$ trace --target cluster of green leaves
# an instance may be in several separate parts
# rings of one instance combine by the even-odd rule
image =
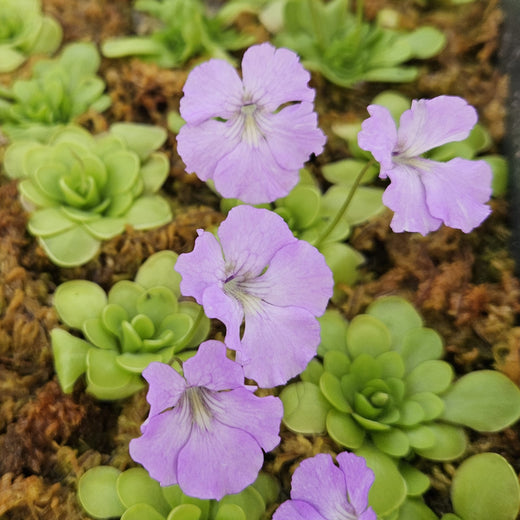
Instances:
[[[419,68],[402,64],[412,59],[424,59],[434,56],[444,47],[446,40],[442,32],[432,27],[423,27],[410,32],[390,29],[364,21],[361,16],[349,11],[348,0],[335,0],[325,3],[321,0],[287,0],[283,14],[283,27],[275,39],[277,45],[291,48],[301,56],[304,64],[308,68],[319,72],[333,83],[345,87],[350,87],[362,81],[406,82],[416,79]]]
[[[117,282],[107,294],[95,283],[84,280],[76,280],[65,282],[58,287],[54,295],[54,305],[60,319],[65,325],[82,332],[84,340],[60,328],[51,330],[51,340],[56,370],[60,384],[64,392],[71,392],[77,379],[86,372],[87,391],[99,399],[114,400],[129,396],[145,385],[140,373],[153,361],[169,363],[176,354],[182,350],[199,345],[206,337],[209,331],[209,320],[204,314],[200,306],[193,302],[178,302],[180,276],[173,270],[178,256],[169,250],[153,254],[140,268],[134,282],[125,280]]]
[[[41,54],[52,54],[60,45],[62,38],[62,30],[59,24],[51,17],[43,14],[41,10],[40,0],[3,0],[0,4],[0,73],[10,72],[22,65],[30,55]]]
[[[214,15],[209,15],[205,3],[200,0],[136,0],[135,9],[145,12],[156,19],[159,26],[150,36],[139,36],[107,39],[102,46],[102,52],[105,57],[116,58],[130,56],[138,56],[143,59],[154,62],[163,67],[174,67],[182,65],[193,56],[206,55],[211,57],[229,59],[229,54],[225,51],[240,49],[253,43],[253,37],[238,33],[230,27],[233,18],[224,12],[218,12]]]
[[[358,278],[358,267],[364,262],[364,256],[345,242],[354,227],[384,211],[382,200],[383,190],[377,187],[363,186],[358,187],[346,214],[328,235],[322,239],[325,231],[347,197],[357,175],[365,163],[359,162],[360,167],[357,171],[354,164],[347,174],[338,179],[328,175],[328,166],[323,167],[323,176],[337,185],[331,186],[323,195],[311,173],[303,168],[300,172],[300,181],[286,197],[277,200],[272,204],[256,205],[272,210],[282,216],[295,236],[312,244],[322,253],[333,273],[336,286],[340,284],[352,285]],[[240,202],[236,199],[223,199],[220,207],[224,213]],[[376,172],[374,167],[364,177],[364,183],[372,182]],[[336,288],[332,301],[338,301],[344,293]]]
[[[408,462],[414,453],[430,460],[447,461],[463,456],[468,444],[464,426],[480,431],[499,431],[520,418],[520,390],[504,375],[496,371],[486,370],[472,372],[453,382],[453,368],[441,358],[444,352],[441,338],[434,330],[423,327],[422,319],[409,303],[398,297],[385,297],[372,303],[365,314],[358,315],[348,324],[339,313],[328,310],[320,320],[322,341],[318,350],[319,359],[312,360],[301,376],[301,381],[285,387],[280,396],[284,404],[284,423],[293,431],[308,434],[328,433],[334,441],[364,457],[377,476],[369,496],[371,503],[378,515],[388,515],[392,519],[407,497],[420,497],[429,486],[428,478]]]
[[[42,60],[35,64],[31,78],[27,80],[16,80],[11,88],[0,87],[0,129],[12,140],[24,138],[45,142],[56,127],[73,122],[74,119],[91,109],[101,112],[110,106],[111,102],[109,96],[103,94],[105,87],[104,81],[96,75],[100,62],[100,58],[95,46],[89,43],[75,43],[67,46],[58,58],[51,60]]]
[[[490,135],[483,125],[477,123],[468,137],[462,141],[448,143],[431,150],[425,154],[428,159],[445,162],[457,157],[472,160],[485,160],[490,166],[493,172],[492,190],[494,196],[502,196],[506,193],[508,178],[507,160],[501,155],[485,153],[494,145]],[[333,127],[333,131],[339,136],[346,140],[353,159],[347,159],[326,165],[323,169],[323,174],[330,182],[340,184],[346,182],[370,160],[372,154],[359,148],[357,141],[357,135],[361,128],[361,121],[343,124],[338,124]],[[402,113],[411,107],[411,99],[399,93],[391,91],[384,91],[373,99],[372,103],[386,107],[390,113],[397,124]],[[369,178],[374,177],[377,173],[375,167],[366,173]]]
[[[260,473],[255,483],[236,495],[227,495],[219,501],[193,498],[183,494],[178,485],[161,487],[159,483],[151,478],[143,468],[134,468],[121,472],[112,466],[99,466],[89,470],[81,477],[78,487],[78,497],[84,509],[94,518],[103,519],[119,517],[124,520],[260,520],[264,517],[266,506],[275,501],[279,491],[278,484],[268,474]]]
[[[5,153],[4,166],[7,176],[21,180],[18,186],[23,205],[31,212],[27,230],[37,237],[51,261],[58,265],[66,267],[82,265],[94,257],[102,241],[122,233],[128,224],[137,229],[148,229],[168,223],[172,217],[170,208],[166,200],[156,194],[168,175],[169,162],[165,153],[155,152],[166,140],[166,131],[159,127],[127,123],[115,123],[107,133],[94,136],[78,126],[63,127],[54,132],[47,145],[31,140],[19,140],[10,145]]]

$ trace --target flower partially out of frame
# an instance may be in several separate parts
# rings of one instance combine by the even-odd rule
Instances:
[[[178,484],[185,494],[202,499],[221,499],[224,495],[238,493],[255,481],[264,461],[262,450],[269,451],[275,448],[281,439],[278,434],[283,411],[282,402],[275,396],[257,397],[244,383],[243,371],[239,364],[227,358],[225,345],[219,341],[210,340],[201,344],[196,355],[183,363],[183,377],[169,365],[153,362],[142,372],[149,385],[147,399],[150,404],[150,415],[141,427],[142,436],[131,441],[129,448],[131,457],[144,466],[151,476],[163,486]]]
[[[185,164],[188,172],[195,172],[202,181],[212,179],[218,192],[225,198],[236,198],[252,204],[269,202],[287,195],[299,180],[299,171],[312,153],[320,154],[327,138],[317,126],[317,118],[313,104],[315,93],[307,84],[311,76],[300,63],[297,54],[287,49],[277,49],[268,43],[251,47],[245,52],[242,62],[242,80],[229,62],[213,59],[198,66],[188,75],[180,105],[180,113],[186,122],[177,136],[178,151]]]
[[[422,156],[426,152],[443,144],[466,139],[478,119],[476,110],[460,97],[450,96],[439,96],[431,100],[422,99],[413,101],[411,108],[402,113],[398,129],[387,108],[377,105],[369,105],[368,110],[371,117],[364,121],[358,136],[358,143],[361,148],[370,152],[381,165],[380,178],[390,177],[391,183],[383,194],[383,203],[395,212],[390,226],[396,232],[408,231],[426,234],[439,228],[442,223],[467,233],[481,224],[490,213],[490,207],[485,204],[491,196],[492,170],[486,162],[455,158],[445,163],[431,160]]]
[[[294,473],[292,479],[291,499],[281,504],[273,516],[273,520],[376,520],[376,515],[372,508],[368,506],[368,494],[374,480],[374,473],[366,465],[365,459],[350,452],[343,452],[337,455],[338,468],[334,463],[331,456],[327,454],[319,454],[311,458],[302,461]]]
[[[236,351],[236,361],[243,366],[246,377],[253,379],[263,388],[283,384],[303,371],[311,359],[315,356],[320,339],[320,328],[316,317],[322,315],[332,294],[333,282],[332,274],[322,254],[307,242],[294,237],[284,220],[274,212],[243,205],[233,208],[218,229],[218,239],[211,233],[199,229],[193,252],[179,255],[175,269],[182,275],[181,293],[186,296],[192,296],[202,305],[208,317],[220,319],[226,326],[226,345]],[[243,321],[245,326],[242,338],[240,332]]]

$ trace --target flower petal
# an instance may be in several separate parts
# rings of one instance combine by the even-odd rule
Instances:
[[[216,165],[213,177],[217,191],[225,198],[237,198],[249,204],[257,204],[270,202],[287,195],[298,182],[299,178],[299,169],[285,169],[278,164],[269,147],[266,140],[262,137],[258,143],[254,145],[244,139],[231,151],[222,156]]]
[[[152,478],[160,482],[161,486],[168,486],[178,483],[177,461],[181,448],[186,444],[192,429],[192,420],[185,408],[178,407],[150,418],[142,427],[143,435],[130,441],[129,446],[130,455],[133,460],[143,465]]]
[[[272,518],[274,520],[329,520],[318,513],[315,508],[306,502],[299,500],[288,500],[281,504],[275,512]]]
[[[195,386],[201,386],[215,391],[233,389],[238,387],[242,388],[244,383],[244,376],[243,371],[240,365],[226,357],[226,348],[223,342],[213,340],[209,340],[200,344],[196,355],[183,363],[184,376],[189,384]]]
[[[181,293],[185,296],[193,296],[202,305],[203,293],[211,285],[218,284],[225,279],[224,270],[224,259],[220,245],[215,237],[210,233],[202,230],[198,230],[198,236],[195,242],[193,251],[179,255],[174,269],[182,276],[182,280],[180,284]]]
[[[278,215],[271,211],[256,208],[249,206],[241,205],[231,209],[226,219],[221,223],[218,232],[225,258],[226,264],[231,271],[226,274],[235,276],[248,274],[248,278],[256,277],[261,274],[278,250],[286,245],[297,241],[284,220]]]
[[[334,283],[332,273],[323,256],[316,248],[303,240],[299,240],[283,247],[276,252],[272,259],[266,272],[261,276],[249,282],[250,293],[273,305],[284,307],[293,306],[304,308],[315,316],[321,316],[324,312],[332,292]]]
[[[233,121],[223,122],[213,120],[209,120],[197,125],[193,125],[186,124],[182,126],[177,136],[177,151],[185,164],[187,173],[196,173],[199,178],[204,181],[213,178],[214,173],[219,161],[237,147],[241,140],[238,135],[230,135],[230,131]]]
[[[315,91],[306,85],[310,79],[310,74],[303,68],[296,53],[284,48],[277,49],[269,43],[264,43],[249,48],[244,54],[242,62],[242,76],[246,95],[250,95],[252,101],[261,105],[269,111],[273,112],[283,104],[292,101],[314,101]]]
[[[245,329],[241,344],[236,355],[236,359],[244,368],[244,373],[247,377],[255,380],[260,387],[267,388],[283,384],[303,371],[311,359],[316,355],[317,347],[320,341],[320,325],[314,316],[304,309],[296,307],[276,307],[263,302],[259,311],[246,314],[245,319]]]
[[[367,467],[365,459],[352,453],[347,452],[343,452],[337,455],[337,461],[342,472],[343,472],[347,488],[348,499],[354,508],[358,516],[367,510],[368,506],[368,494],[375,478],[373,471]],[[372,516],[368,515],[367,520],[371,519],[376,520],[376,514],[372,511]]]
[[[221,59],[212,59],[194,68],[190,73],[183,88],[184,96],[180,102],[180,113],[189,125],[197,125],[211,118],[219,117],[228,119],[239,110],[242,104],[243,90],[242,82],[232,65]]]
[[[432,216],[427,205],[425,189],[421,180],[421,173],[414,168],[404,165],[400,165],[387,172],[391,182],[383,194],[383,203],[388,207],[394,211],[394,216],[391,222],[391,227],[394,232],[401,232],[405,231],[418,232],[424,235],[439,228],[442,222],[440,219]]]
[[[225,392],[221,392],[213,397],[220,402],[220,406],[214,413],[215,419],[228,426],[248,432],[266,452],[271,451],[279,444],[280,438],[278,434],[283,414],[283,406],[281,400],[273,396],[259,397],[244,387]]]
[[[354,513],[354,508],[347,502],[347,488],[344,474],[334,463],[330,454],[319,454],[311,458],[303,460],[293,474],[292,483],[291,498],[295,500],[302,500],[312,505],[327,519],[342,517],[341,513]]]
[[[201,303],[203,306],[205,313],[209,318],[216,318],[223,322],[226,327],[226,334],[225,341],[227,346],[232,349],[237,349],[240,344],[240,329],[244,316],[244,311],[242,305],[235,299],[228,296],[219,286],[211,286],[205,290]]]
[[[305,102],[299,104],[287,106],[279,112],[272,114],[266,114],[258,118],[258,126],[262,133],[266,137],[269,148],[277,163],[283,168],[288,170],[301,169],[312,153],[318,155],[322,152],[327,138],[317,125],[317,116],[311,103]]]
[[[455,158],[445,163],[430,161],[422,161],[430,167],[421,177],[426,190],[426,199],[429,210],[435,217],[441,219],[447,226],[460,229],[464,232],[468,233],[483,222],[491,212],[490,207],[485,204],[491,196],[491,191],[492,172],[490,166],[484,161],[473,161],[459,158]]]
[[[177,467],[178,475],[178,482],[183,492],[187,495],[203,499],[215,499],[220,500],[224,495],[238,493],[254,482],[264,461],[263,452],[253,437],[246,432],[235,428],[231,428],[217,421],[213,421],[209,430],[194,427],[191,436],[179,454]]]
[[[143,370],[142,374],[149,384],[147,396],[147,400],[150,405],[150,409],[149,418],[159,414],[165,410],[176,405],[186,388],[186,383],[183,377],[170,366],[166,364],[157,362],[152,362]]]
[[[398,153],[411,157],[417,156],[427,151],[446,143],[463,140],[467,137],[478,119],[476,110],[462,98],[455,96],[440,96],[429,100],[425,99],[413,100],[411,108],[401,115],[398,133]]]
[[[358,134],[358,144],[361,149],[371,152],[375,159],[381,166],[380,178],[386,178],[386,170],[393,168],[392,155],[397,143],[397,131],[395,123],[388,109],[385,107],[377,105],[370,105],[367,107],[370,117],[362,122],[361,130]]]

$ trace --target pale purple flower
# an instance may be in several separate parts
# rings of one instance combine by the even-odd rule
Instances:
[[[291,499],[281,504],[273,516],[273,520],[376,520],[376,515],[372,508],[368,506],[368,494],[374,479],[374,474],[366,465],[365,459],[350,452],[343,452],[337,455],[338,468],[334,463],[331,456],[327,454],[319,454],[311,458],[302,461],[293,474],[292,481]]]
[[[243,205],[233,208],[218,229],[218,241],[213,234],[199,229],[193,252],[180,255],[175,268],[182,276],[180,287],[183,295],[192,296],[202,305],[207,316],[221,320],[226,326],[226,345],[236,351],[236,361],[243,366],[246,377],[253,379],[262,387],[270,387],[284,383],[304,370],[309,361],[315,356],[320,339],[320,328],[316,316],[322,315],[332,294],[333,283],[332,274],[322,254],[307,242],[294,237],[284,220],[274,212]],[[244,321],[245,326],[242,338],[239,332]]]
[[[129,447],[131,458],[144,466],[151,476],[163,486],[178,484],[184,493],[190,496],[206,499],[221,499],[224,495],[238,493],[255,481],[264,461],[262,449],[269,452],[281,441],[278,434],[284,407],[278,397],[270,396],[260,398],[253,394],[250,387],[245,387],[243,370],[237,363],[227,358],[225,345],[219,341],[210,340],[201,344],[196,355],[183,363],[184,378],[169,365],[153,362],[142,372],[149,385],[147,399],[150,404],[150,415],[141,427],[142,436],[131,441]]]
[[[242,62],[242,79],[227,61],[212,59],[194,68],[189,75],[183,90],[184,94],[180,104],[180,113],[186,122],[177,136],[178,151],[185,164],[188,172],[195,172],[201,180],[213,179],[216,189],[223,197],[236,198],[252,204],[269,202],[287,195],[299,180],[299,171],[312,153],[320,154],[327,138],[317,126],[317,118],[313,105],[315,91],[307,86],[310,76],[300,63],[297,55],[286,48],[277,49],[268,43],[250,47],[244,54]]]
[[[439,228],[442,223],[468,233],[485,219],[491,211],[486,203],[491,195],[492,170],[484,160],[473,161],[457,157],[445,163],[422,158],[423,153],[446,143],[466,139],[477,120],[476,110],[460,97],[450,96],[440,96],[430,100],[414,100],[410,109],[405,111],[401,116],[398,130],[388,110],[378,104],[367,107],[371,117],[364,121],[357,138],[360,148],[371,152],[380,165],[380,178],[390,177],[391,183],[383,193],[383,203],[395,212],[391,225],[395,232],[407,231],[418,232],[424,235]]]

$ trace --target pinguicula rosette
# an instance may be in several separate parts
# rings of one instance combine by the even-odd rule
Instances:
[[[492,210],[485,204],[491,196],[492,170],[488,163],[482,160],[473,161],[458,157],[442,162],[422,157],[424,153],[447,143],[467,139],[478,118],[476,110],[463,99],[455,96],[439,96],[432,99],[414,100],[410,109],[402,113],[398,128],[389,110],[383,106],[371,105],[367,108],[371,116],[362,123],[362,128],[358,135],[359,147],[371,152],[381,168],[379,176],[392,181],[383,194],[383,203],[395,212],[390,226],[396,232],[408,231],[426,234],[439,228],[442,223],[467,233],[482,223]]]
[[[143,60],[153,62],[164,68],[177,67],[185,63],[194,56],[201,55],[231,60],[231,56],[225,51],[241,49],[252,43],[255,38],[251,35],[238,33],[230,26],[242,9],[227,9],[229,14],[224,13],[224,7],[210,15],[208,5],[201,0],[137,0],[134,4],[134,9],[141,11],[152,17],[151,25],[155,28],[151,34],[146,35],[110,38],[102,43],[102,52],[104,56],[111,58],[130,56],[138,56]]]
[[[364,459],[352,453],[342,452],[336,456],[337,467],[329,454],[319,454],[300,463],[292,477],[291,499],[283,503],[273,515],[273,520],[376,520],[376,514],[368,504],[368,494],[374,480],[374,472],[366,466]]]
[[[156,152],[166,138],[166,131],[159,127],[138,124],[116,123],[106,133],[93,136],[80,127],[71,126],[57,130],[46,145],[33,141],[18,141],[9,146],[5,154],[4,167],[8,177],[20,179],[18,187],[22,202],[30,214],[28,229],[38,240],[52,262],[60,266],[67,267],[82,265],[92,259],[99,249],[101,242],[124,232],[126,224],[140,230],[153,228],[169,222],[172,217],[169,205],[165,199],[156,194],[168,175],[169,161],[164,153]]]
[[[247,203],[255,204],[269,202],[286,195],[298,183],[298,171],[312,154],[320,154],[327,138],[318,127],[313,102],[316,93],[308,85],[310,74],[304,69],[295,53],[287,49],[277,49],[268,43],[250,47],[244,54],[242,62],[242,79],[227,61],[213,59],[192,69],[183,90],[185,94],[180,103],[180,113],[186,122],[177,135],[178,152],[185,163],[188,172],[195,172],[202,181],[213,180],[217,191],[225,198],[237,198]]]
[[[67,326],[82,333],[85,340],[60,328],[51,330],[51,342],[57,376],[64,392],[71,392],[77,379],[86,372],[87,391],[98,399],[113,400],[129,396],[145,385],[140,373],[153,361],[170,362],[175,354],[189,347],[194,347],[204,340],[209,331],[209,320],[195,302],[179,302],[179,277],[173,270],[178,255],[170,251],[163,251],[153,255],[140,267],[134,282],[125,280],[117,282],[110,290],[107,295],[99,285],[86,280],[72,280],[59,285],[54,295],[54,305],[60,319]]]
[[[514,423],[520,416],[520,389],[503,374],[488,369],[470,373],[453,382],[453,370],[450,364],[440,359],[444,352],[441,338],[434,330],[424,327],[421,317],[409,303],[397,296],[378,299],[368,307],[366,314],[358,315],[348,324],[337,311],[328,311],[320,320],[322,328],[322,341],[318,350],[319,359],[313,360],[301,376],[302,381],[286,386],[280,396],[284,404],[284,423],[293,431],[310,434],[328,433],[334,441],[364,457],[376,475],[370,503],[379,516],[395,510],[402,504],[406,495],[419,496],[429,487],[429,479],[408,463],[414,454],[431,460],[446,461],[462,456],[468,444],[464,425],[479,431],[497,431]]]
[[[108,108],[111,103],[110,97],[104,93],[105,83],[96,73],[100,64],[100,58],[94,43],[69,43],[58,58],[41,60],[34,65],[31,78],[26,80],[19,79],[9,88],[0,87],[0,128],[11,140],[28,139],[46,142],[56,128],[74,122],[75,118],[90,110],[101,112]]]
[[[255,482],[239,493],[225,496],[221,500],[199,499],[185,495],[177,484],[163,487],[142,468],[132,468],[122,472],[111,466],[97,466],[84,473],[78,482],[78,498],[85,511],[91,516],[98,519],[104,519],[120,517],[125,520],[261,520],[265,518],[266,507],[276,500],[279,490],[279,485],[273,477],[261,472]]]
[[[226,346],[222,343],[212,339],[201,344],[196,354],[182,364],[183,376],[170,366],[162,363],[151,363],[143,373],[149,384],[147,399],[150,404],[149,416],[141,427],[142,435],[130,441],[129,450],[132,459],[143,465],[151,477],[159,481],[162,486],[178,484],[184,493],[199,498],[220,500],[226,495],[240,492],[255,481],[264,461],[263,450],[270,451],[280,443],[279,431],[283,410],[282,402],[275,396],[258,397],[253,392],[254,387],[245,386],[242,366],[226,357]]]
[[[316,317],[322,315],[332,294],[333,282],[332,274],[320,252],[307,242],[296,238],[281,217],[272,211],[242,205],[232,209],[217,231],[218,239],[211,233],[200,229],[192,252],[180,255],[175,268],[182,276],[181,291],[184,296],[192,296],[203,306],[208,317],[220,319],[226,326],[226,345],[236,351],[236,359],[244,368],[245,376],[255,380],[262,388],[283,384],[300,373],[315,355],[320,339],[320,328]],[[242,323],[246,324],[241,336]]]
[[[62,30],[60,26],[53,18],[42,13],[40,0],[3,0],[0,4],[0,73],[10,72],[22,65],[30,55],[41,54],[52,54],[60,45],[62,38]]]

